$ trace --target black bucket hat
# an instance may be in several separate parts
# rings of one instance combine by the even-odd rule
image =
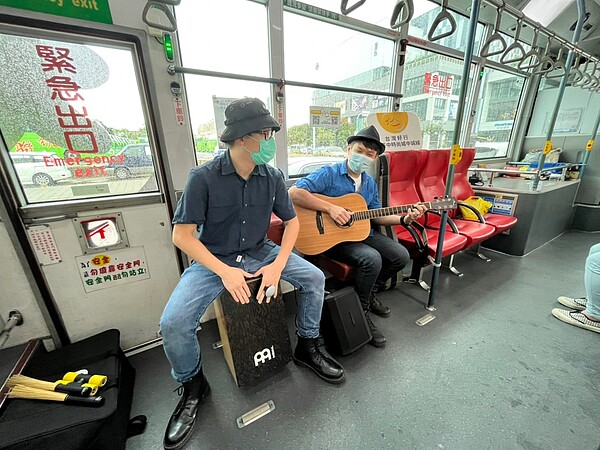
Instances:
[[[242,137],[252,132],[267,128],[271,128],[275,131],[280,131],[280,126],[277,121],[273,118],[263,102],[257,98],[251,98],[245,97],[245,98],[234,100],[225,108],[225,119],[224,123],[226,127],[220,138],[222,142],[230,142]]]
[[[380,140],[380,136],[375,126],[372,125],[368,127],[361,130],[355,135],[348,137],[347,141],[348,145],[354,141],[359,140],[371,142],[375,144],[380,155],[385,151],[385,146]]]

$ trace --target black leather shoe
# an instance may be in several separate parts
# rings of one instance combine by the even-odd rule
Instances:
[[[365,313],[365,315],[369,329],[372,335],[372,338],[369,344],[375,347],[384,347],[386,343],[386,339],[380,331],[376,327],[373,323],[368,313]]]
[[[390,314],[390,308],[382,304],[380,300],[374,295],[376,294],[371,294],[370,303],[370,312],[377,315],[381,317],[388,317]]]
[[[184,446],[191,436],[196,419],[197,412],[202,402],[209,392],[210,387],[202,371],[189,381],[182,384],[183,394],[169,421],[164,437],[163,445],[165,449],[170,450],[178,449]]]
[[[339,363],[328,354],[324,347],[324,342],[322,338],[305,338],[298,336],[298,342],[293,355],[293,359],[296,364],[310,368],[320,377],[326,381],[332,383],[341,383],[344,379],[345,375],[344,370]]]

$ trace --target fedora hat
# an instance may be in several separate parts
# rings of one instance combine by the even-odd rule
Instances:
[[[353,136],[348,137],[347,142],[349,145],[354,141],[359,140],[371,142],[375,144],[380,155],[385,151],[385,146],[380,140],[380,136],[375,126],[372,125],[368,127],[361,130]]]
[[[280,126],[277,121],[273,118],[263,102],[257,98],[253,98],[245,97],[245,98],[234,100],[225,108],[225,119],[224,124],[227,126],[219,139],[224,142],[230,142],[247,135],[252,132],[261,130],[269,127],[275,131],[280,131]]]

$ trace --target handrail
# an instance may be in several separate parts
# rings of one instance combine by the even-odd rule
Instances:
[[[497,8],[497,12],[495,24],[493,30],[493,34],[488,37],[482,48],[480,52],[480,56],[485,58],[499,54],[504,53],[507,47],[506,41],[502,35],[499,31],[501,24],[501,20],[502,12],[505,6],[505,1],[501,0],[502,4]],[[502,44],[500,49],[489,53],[489,48],[493,42],[497,42],[496,41]]]
[[[533,39],[531,46],[531,50],[524,55],[518,66],[519,69],[524,70],[531,69],[537,67],[541,63],[542,59],[540,52],[537,49],[537,43],[539,31],[539,27],[535,27]],[[528,64],[524,64],[530,57],[532,61]]]
[[[390,21],[390,27],[393,29],[398,29],[404,24],[408,23],[412,19],[414,12],[414,7],[413,0],[398,0],[394,7]],[[407,11],[405,15],[401,17],[401,13],[405,10],[405,6]]]
[[[522,17],[517,20],[515,35],[513,44],[509,45],[500,59],[500,63],[505,64],[511,63],[523,60],[525,53],[525,49],[519,41],[521,31],[522,23]],[[521,57],[515,57],[508,59],[507,57],[513,50],[517,50],[517,56],[520,52]]]
[[[548,36],[548,40],[544,52],[544,56],[542,57],[537,69],[533,71],[533,74],[545,74],[551,72],[554,68],[554,60],[550,56],[550,51],[552,39],[552,36]],[[547,68],[543,68],[545,64],[549,64]]]
[[[341,7],[340,7],[342,15],[347,15],[357,9],[361,6],[367,1],[365,0],[358,0],[355,4],[348,8],[347,6],[349,0],[342,0],[341,3]]]
[[[181,2],[181,0],[153,0],[159,3],[162,3],[166,5],[176,6],[180,4]]]
[[[158,0],[149,0],[145,6],[142,12],[142,19],[144,23],[151,27],[164,31],[170,32],[174,32],[177,30],[177,26],[175,18],[170,10],[166,4],[162,3]],[[153,8],[158,9],[164,13],[168,20],[171,25],[164,25],[159,22],[154,22],[148,18],[149,11]]]
[[[549,74],[545,76],[550,79],[558,78],[562,78],[566,72],[566,68],[563,62],[562,61],[562,56],[564,47],[562,46],[561,46],[558,53],[557,57],[554,63],[554,67],[553,71],[558,70],[559,72],[558,74],[552,75]]]
[[[453,16],[448,12],[447,8],[447,4],[448,0],[442,0],[441,11],[434,20],[432,24],[428,33],[428,39],[430,42],[434,42],[449,36],[453,34],[456,30],[457,25],[455,20]],[[447,19],[450,24],[451,29],[448,31],[435,36],[434,37],[434,33],[437,29],[441,22],[442,22]]]

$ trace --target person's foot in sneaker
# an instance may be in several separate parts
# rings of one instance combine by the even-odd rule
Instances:
[[[563,296],[559,296],[557,301],[568,308],[575,310],[582,311],[586,309],[587,301],[586,297],[578,298],[574,298]]]
[[[553,308],[552,313],[553,315],[560,320],[566,323],[595,332],[600,333],[600,318],[591,317],[584,311],[569,311],[557,308]]]

